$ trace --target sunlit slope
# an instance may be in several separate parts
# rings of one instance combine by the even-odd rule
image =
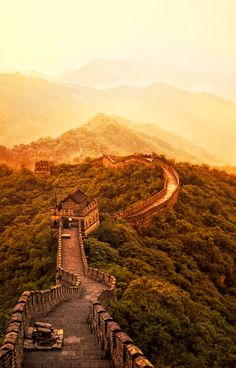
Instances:
[[[236,105],[232,103],[214,95],[192,93],[185,91],[163,84],[156,84],[148,87],[132,87],[124,86],[101,92],[103,96],[101,100],[103,104],[102,111],[110,113],[117,113],[140,121],[153,122],[162,128],[180,135],[201,147],[232,162],[236,162]]]
[[[126,86],[114,88],[109,90],[100,90],[72,85],[61,85],[56,83],[38,79],[24,77],[19,74],[12,75],[0,75],[0,120],[1,128],[0,143],[10,147],[14,144],[26,143],[37,140],[38,138],[50,136],[54,137],[72,128],[76,128],[99,112],[107,114],[117,114],[127,118],[143,122],[153,123],[166,131],[170,131],[187,139],[193,144],[202,148],[209,152],[222,158],[222,163],[235,164],[236,160],[236,105],[232,103],[214,95],[192,93],[163,84],[157,84],[146,87],[130,87]],[[198,156],[194,150],[192,156]],[[165,139],[158,135],[159,139]]]
[[[21,144],[10,149],[0,145],[0,155],[1,161],[9,164],[15,167],[19,167],[23,164],[32,169],[36,160],[54,160],[56,163],[67,162],[75,163],[88,156],[93,157],[99,157],[103,154],[113,154],[126,155],[134,152],[147,153],[157,152],[166,156],[177,160],[188,161],[197,163],[206,162],[213,164],[221,162],[219,160],[206,152],[192,145],[178,136],[170,135],[174,143],[169,143],[151,132],[143,133],[141,127],[145,132],[145,125],[139,124],[139,131],[134,124],[129,126],[130,122],[119,117],[114,117],[103,114],[98,114],[81,127],[70,130],[56,138],[44,138],[26,145]],[[175,144],[173,137],[178,141],[178,137],[183,146]],[[168,137],[168,133],[162,132],[164,134]]]

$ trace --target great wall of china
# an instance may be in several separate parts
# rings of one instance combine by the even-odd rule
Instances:
[[[14,309],[12,317],[6,331],[4,342],[0,349],[0,368],[42,368],[46,367],[75,368],[104,368],[108,367],[123,368],[141,368],[154,367],[126,333],[122,332],[120,327],[106,310],[111,300],[115,300],[116,278],[112,276],[88,266],[83,244],[83,236],[80,221],[77,228],[64,229],[62,220],[59,220],[58,232],[57,272],[56,285],[47,290],[39,291],[25,291],[19,299]],[[179,189],[179,177],[174,169],[158,159],[149,156],[133,155],[120,160],[112,156],[104,156],[102,160],[105,166],[116,168],[133,162],[153,168],[157,165],[162,167],[164,175],[164,186],[162,190],[136,207],[113,215],[119,218],[123,218],[134,224],[140,223],[145,224],[154,214],[171,208],[177,200]],[[49,322],[64,330],[64,345],[62,350],[34,351],[24,351],[24,342],[27,331],[32,322],[39,318],[45,322]],[[69,239],[62,238],[65,233],[70,235]]]

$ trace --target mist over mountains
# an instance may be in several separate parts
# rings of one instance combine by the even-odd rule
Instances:
[[[99,157],[103,154],[113,154],[124,155],[141,152],[148,153],[157,152],[170,158],[174,158],[179,161],[186,161],[196,163],[206,162],[212,165],[219,163],[219,159],[186,141],[182,138],[170,133],[166,132],[155,126],[149,125],[149,132],[145,134],[145,125],[140,123],[136,124],[130,122],[118,116],[108,116],[104,114],[98,114],[81,127],[74,129],[68,131],[56,138],[42,138],[29,144],[24,145],[22,144],[9,149],[4,146],[0,146],[0,153],[1,161],[12,166],[17,167],[24,165],[32,169],[36,160],[54,160],[56,164],[63,163],[77,163],[87,157]]]
[[[216,94],[231,101],[236,102],[236,74],[234,75],[211,70],[193,70],[186,68],[177,67],[169,64],[144,61],[135,61],[115,60],[101,59],[97,58],[75,70],[66,72],[56,77],[57,81],[76,84],[93,88],[113,88],[125,84],[135,86],[145,86],[150,84],[161,83],[169,84],[178,88],[186,89],[195,92],[203,92]]]
[[[123,117],[127,126],[137,133],[139,129],[138,122],[147,124],[138,132],[151,137],[156,129],[156,137],[172,145],[175,149],[182,150],[200,161],[211,162],[216,161],[222,164],[235,165],[236,161],[236,104],[211,94],[191,92],[162,83],[158,83],[145,86],[129,86],[125,85],[113,88],[100,90],[95,88],[81,86],[74,84],[60,83],[37,78],[23,76],[19,73],[13,74],[0,74],[0,119],[1,129],[0,144],[9,147],[16,145],[29,143],[48,136],[55,138],[67,131],[80,126],[97,114],[101,112],[108,115],[118,115]],[[172,132],[176,137],[174,143],[163,136],[158,128],[164,131],[170,137],[168,132]],[[198,150],[193,151],[193,146],[199,147],[201,152],[209,152],[211,159],[206,159],[206,154],[202,155]],[[191,148],[182,147],[181,138],[190,143]],[[136,127],[133,122],[137,122]]]

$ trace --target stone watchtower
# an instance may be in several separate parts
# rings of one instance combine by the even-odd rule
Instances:
[[[81,221],[82,232],[85,237],[91,232],[98,228],[100,223],[99,218],[99,214],[97,200],[88,197],[88,196],[78,189],[72,193],[68,195],[58,203],[53,204],[55,205],[51,209],[51,221],[52,227],[57,227],[58,221],[62,219],[66,226],[78,226],[78,222]]]
[[[52,161],[43,160],[35,162],[35,174],[47,175],[51,175],[55,167],[54,162]]]

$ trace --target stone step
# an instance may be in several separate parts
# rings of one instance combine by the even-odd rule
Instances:
[[[101,348],[97,343],[95,336],[91,334],[90,328],[87,323],[87,318],[89,314],[90,301],[102,287],[107,288],[103,284],[99,283],[84,276],[83,264],[79,252],[77,229],[70,229],[71,234],[70,249],[64,248],[62,243],[62,263],[64,268],[70,272],[74,272],[80,275],[82,284],[82,291],[81,298],[76,300],[66,301],[62,303],[41,320],[50,323],[56,328],[63,328],[64,332],[64,345],[62,351],[52,351],[42,352],[38,351],[25,353],[24,368],[109,368],[109,362],[104,357],[104,353]],[[72,257],[72,254],[76,254],[76,257]]]

